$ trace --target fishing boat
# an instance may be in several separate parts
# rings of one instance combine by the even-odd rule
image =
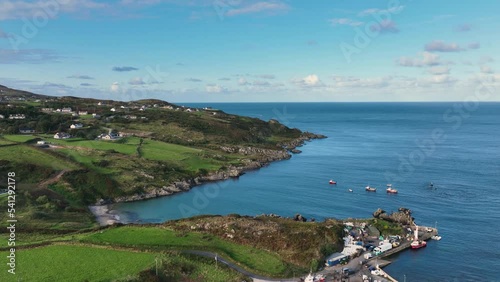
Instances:
[[[418,239],[418,226],[416,226],[414,234],[414,240],[410,245],[412,249],[417,249],[425,247],[427,243],[425,241]]]
[[[331,181],[330,179],[329,184],[334,185],[338,184],[337,183],[336,181],[332,180]]]
[[[393,188],[392,189],[392,184],[387,184],[387,187],[386,192],[392,194],[397,194],[398,192],[398,190]]]
[[[373,187],[367,186],[366,186],[365,190],[369,192],[376,192],[376,189],[378,189]]]

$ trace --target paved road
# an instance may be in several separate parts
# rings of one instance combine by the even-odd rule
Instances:
[[[295,282],[300,281],[299,278],[293,279],[277,279],[266,277],[265,277],[251,273],[235,264],[227,261],[216,254],[211,252],[199,251],[189,250],[187,251],[181,251],[184,253],[197,255],[214,259],[214,261],[217,256],[217,262],[223,264],[236,271],[253,279],[254,282]]]

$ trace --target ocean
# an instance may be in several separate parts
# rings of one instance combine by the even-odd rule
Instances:
[[[201,214],[232,214],[254,215],[274,213],[284,216],[292,216],[299,213],[308,218],[369,218],[378,207],[390,212],[404,206],[412,210],[417,224],[427,226],[437,226],[443,239],[439,241],[429,241],[427,248],[405,251],[393,257],[394,262],[384,269],[399,281],[500,281],[500,246],[498,237],[500,233],[500,154],[500,103],[456,103],[223,103],[185,104],[189,106],[205,107],[209,106],[235,114],[256,117],[266,120],[275,119],[288,126],[328,136],[328,138],[309,142],[301,148],[302,152],[285,161],[276,162],[260,170],[249,172],[238,179],[202,185],[186,193],[140,202],[117,204],[114,208],[125,222],[158,222]],[[384,188],[389,182],[400,192],[396,195],[387,195]],[[379,188],[375,194],[363,190],[368,185]],[[327,184],[330,178],[338,182],[336,186]],[[428,187],[432,181],[434,188]]]

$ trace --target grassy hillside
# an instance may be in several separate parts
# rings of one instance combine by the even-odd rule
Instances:
[[[116,250],[111,247],[103,248],[99,247],[70,244],[56,245],[20,250],[17,254],[18,263],[15,278],[24,281],[73,281],[77,282],[84,281],[135,281],[139,282],[148,281],[204,281],[211,282],[230,281],[238,282],[245,281],[245,277],[221,265],[215,267],[214,261],[208,259],[175,253],[145,252],[138,250]],[[12,281],[13,275],[3,270],[0,274],[0,281]],[[158,262],[158,276],[156,276],[156,262]],[[0,252],[2,256],[7,256],[8,252]]]
[[[218,254],[222,258],[252,273],[270,277],[289,277],[304,273],[321,265],[325,256],[339,250],[342,226],[340,222],[334,221],[304,223],[282,218],[260,217],[253,218],[234,216],[211,216],[191,218],[158,225],[139,225],[115,226],[68,234],[18,233],[18,248],[16,252],[18,263],[18,276],[25,281],[50,281],[54,275],[59,275],[61,281],[111,281],[242,281],[244,277],[224,267],[215,267],[214,259],[204,259],[184,251],[204,251]],[[159,276],[164,280],[157,280],[154,265],[156,258],[159,262]],[[1,282],[6,278],[6,272],[0,274]],[[6,235],[1,235],[0,240],[6,240]],[[7,255],[6,251],[0,251],[1,256]]]
[[[291,150],[312,138],[323,137],[287,127],[274,120],[269,121],[233,115],[214,109],[200,109],[184,107],[157,100],[146,100],[127,102],[37,95],[0,86],[0,165],[0,189],[6,189],[8,172],[15,172],[16,220],[16,233],[18,240],[18,278],[24,281],[111,281],[246,281],[246,278],[224,267],[214,268],[214,261],[185,254],[183,250],[204,250],[218,253],[229,261],[252,272],[277,277],[305,271],[320,261],[325,254],[337,248],[339,228],[335,222],[306,224],[283,219],[233,217],[217,217],[197,218],[167,223],[157,226],[125,226],[100,229],[88,206],[97,203],[142,199],[186,191],[196,184],[239,176],[242,171],[260,167],[272,161],[289,158]],[[0,213],[0,238],[6,239],[8,213]],[[55,133],[68,133],[69,139],[54,139]],[[7,206],[7,196],[0,193],[0,206]],[[158,277],[152,265],[160,257]],[[5,272],[0,274],[0,281],[9,281]],[[78,128],[69,128],[76,124],[83,124]]]
[[[18,215],[26,219],[19,228],[35,228],[63,229],[66,225],[70,231],[79,226],[85,228],[89,227],[87,206],[96,203],[139,199],[171,194],[186,190],[200,181],[200,176],[211,180],[222,179],[229,175],[236,176],[247,167],[252,168],[258,167],[270,161],[290,157],[286,150],[291,150],[305,139],[319,137],[312,134],[303,134],[300,130],[288,128],[275,121],[264,121],[259,119],[228,114],[218,110],[206,108],[202,109],[184,107],[157,100],[146,100],[127,102],[66,97],[54,97],[38,95],[0,86],[2,93],[0,100],[0,157],[0,189],[6,189],[6,172],[16,172],[17,195],[25,195],[21,201],[27,205],[19,205]],[[62,132],[71,135],[70,139],[54,139],[54,134]],[[82,214],[81,220],[74,216],[64,213],[76,213]],[[76,124],[82,124],[81,128],[69,128]],[[45,145],[40,146],[37,141],[44,141]]]

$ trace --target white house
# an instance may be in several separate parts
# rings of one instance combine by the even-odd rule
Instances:
[[[4,115],[1,115],[0,113],[0,119],[4,119]]]
[[[14,115],[10,115],[9,118],[10,119],[25,119],[25,115],[23,114],[12,114]]]
[[[110,110],[111,112],[115,112],[117,110],[115,108],[111,108]]]
[[[37,141],[37,145],[46,145],[46,141],[40,140],[42,141]]]
[[[79,111],[78,114],[81,115],[87,115],[88,113],[88,111]]]
[[[61,132],[60,134],[59,132],[54,135],[54,139],[67,139],[71,137],[69,134]]]
[[[35,130],[30,128],[22,128],[24,129],[19,129],[19,132],[22,134],[31,134],[35,133]]]
[[[104,134],[101,138],[104,140],[115,140],[120,138],[120,136],[112,133],[110,134]]]
[[[72,129],[78,129],[83,127],[83,124],[79,123],[75,124],[73,124],[69,127]]]
[[[69,108],[65,108],[61,109],[61,112],[66,113],[71,113],[72,111],[72,109],[68,107]]]

